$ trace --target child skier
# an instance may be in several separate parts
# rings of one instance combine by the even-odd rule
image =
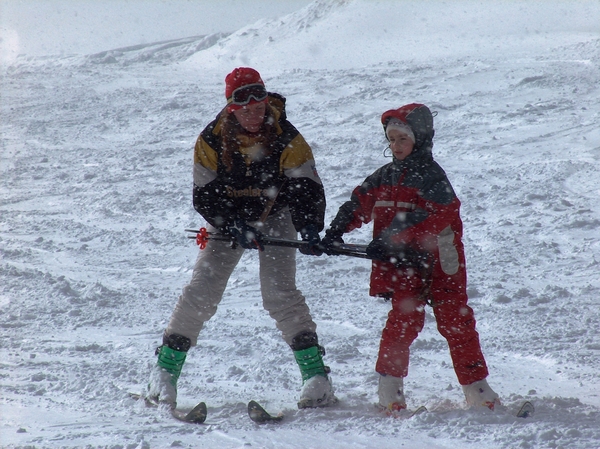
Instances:
[[[409,347],[423,327],[426,303],[432,306],[439,332],[447,339],[455,371],[469,406],[486,406],[492,409],[499,403],[498,396],[487,383],[488,370],[480,346],[473,310],[467,305],[465,256],[462,240],[462,224],[459,213],[460,202],[443,170],[433,159],[432,152],[434,131],[432,114],[426,106],[421,104],[410,104],[383,113],[381,120],[394,160],[379,168],[354,190],[349,201],[341,206],[321,243],[321,247],[328,255],[334,247],[343,242],[342,235],[373,220],[373,238],[367,249],[367,254],[373,259],[370,287],[370,295],[391,298],[392,306],[381,338],[376,370],[380,374],[378,391],[380,407],[390,411],[406,408],[402,379],[408,374]]]

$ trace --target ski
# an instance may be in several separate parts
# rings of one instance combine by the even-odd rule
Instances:
[[[200,228],[199,230],[189,229],[184,230],[187,232],[196,233],[187,237],[191,239],[195,239],[196,243],[201,249],[205,249],[209,240],[228,241],[232,241],[232,237],[227,235],[207,231],[207,228]],[[344,243],[332,250],[332,254],[343,255],[347,256],[368,259],[372,258],[365,253],[367,245],[363,244],[352,244]],[[307,243],[301,240],[287,239],[264,236],[262,240],[263,244],[283,247],[300,248],[306,247]]]
[[[526,401],[521,407],[517,413],[516,416],[520,418],[527,418],[533,416],[535,409],[532,403],[528,401]]]
[[[260,404],[253,400],[248,403],[248,415],[252,421],[258,424],[264,424],[270,422],[277,422],[281,421],[284,417],[282,413],[275,416],[267,412]]]
[[[416,409],[410,414],[409,418],[428,412],[428,410],[425,406],[421,406]]]
[[[204,402],[200,402],[189,411],[187,412],[173,408],[170,411],[172,416],[179,421],[196,424],[202,424],[206,420],[207,414],[207,407]],[[146,406],[153,407],[158,407],[159,403],[146,396],[136,393],[129,393],[129,395],[132,399],[139,400],[144,400]]]
[[[380,405],[376,405],[377,409],[388,417],[392,417],[398,419],[409,419],[424,413],[428,412],[428,409],[424,406],[420,406],[415,409],[411,410],[408,409],[392,410],[385,408]]]
[[[204,402],[200,402],[188,412],[184,412],[176,409],[172,409],[171,412],[172,416],[177,419],[184,422],[196,424],[201,424],[205,422],[207,415],[207,407]]]

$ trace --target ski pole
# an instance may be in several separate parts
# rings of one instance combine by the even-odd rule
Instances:
[[[217,233],[209,232],[203,227],[198,230],[186,229],[185,232],[191,232],[197,234],[194,236],[188,236],[188,239],[195,239],[195,243],[198,245],[201,250],[205,249],[209,239],[213,240],[226,241],[233,241],[233,237]]]
[[[209,240],[232,241],[231,237],[220,233],[210,232],[205,228],[201,228],[198,230],[187,229],[184,231],[195,233],[195,236],[187,236],[191,239],[195,239],[196,243],[202,250],[205,249]],[[344,243],[338,247],[335,247],[332,252],[334,254],[367,259],[371,259],[366,253],[366,245],[358,244],[348,244]],[[296,240],[277,238],[267,236],[263,236],[262,241],[263,244],[283,247],[301,248],[307,246],[307,242]]]

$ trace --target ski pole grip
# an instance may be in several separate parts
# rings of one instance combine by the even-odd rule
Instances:
[[[209,235],[207,229],[203,227],[198,230],[196,237],[196,243],[202,251],[205,249],[209,239]]]

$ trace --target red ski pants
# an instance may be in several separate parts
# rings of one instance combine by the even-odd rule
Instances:
[[[473,311],[467,304],[467,294],[439,285],[434,281],[430,291],[433,302],[433,312],[436,318],[438,331],[447,340],[451,357],[458,380],[461,385],[467,385],[487,377],[488,372],[485,360],[481,350]],[[418,276],[409,276],[396,291],[392,299],[392,308],[388,315],[388,319],[382,333],[376,371],[381,374],[391,375],[395,377],[406,377],[408,373],[410,346],[423,328],[425,317],[425,303],[420,297],[422,284]]]

